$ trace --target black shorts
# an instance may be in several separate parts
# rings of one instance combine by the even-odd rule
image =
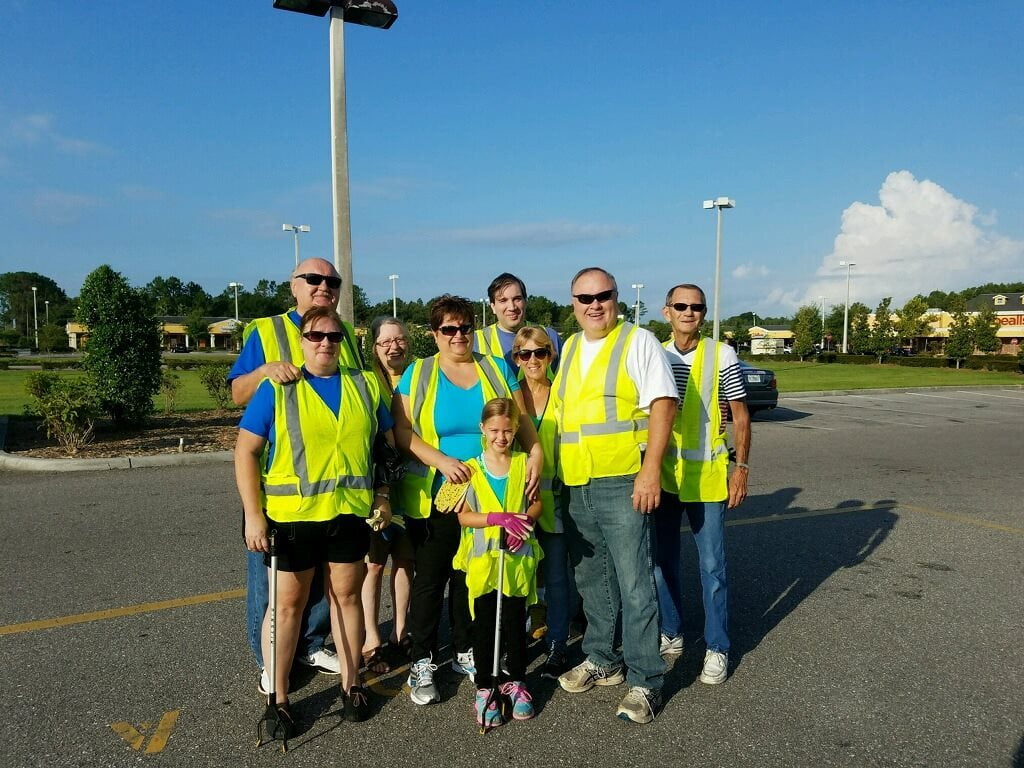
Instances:
[[[276,541],[278,569],[285,572],[297,572],[310,569],[322,563],[354,563],[363,561],[369,549],[370,529],[364,518],[346,514],[325,522],[298,522],[280,523],[267,518],[268,532],[277,530]],[[270,566],[270,557],[267,553],[264,558],[265,565]]]

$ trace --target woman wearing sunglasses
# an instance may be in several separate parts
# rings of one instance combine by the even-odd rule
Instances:
[[[462,535],[456,515],[438,513],[432,499],[443,481],[468,482],[471,469],[463,462],[480,454],[482,446],[479,415],[485,403],[497,397],[512,398],[521,410],[525,407],[516,376],[503,359],[473,352],[473,304],[464,297],[445,295],[432,302],[429,322],[439,353],[411,364],[400,379],[392,406],[397,446],[413,458],[401,483],[397,504],[406,516],[407,531],[416,547],[415,570],[410,605],[409,628],[413,640],[409,681],[411,701],[422,706],[440,700],[432,678],[438,663],[438,630],[445,589],[449,587],[449,614],[454,655],[451,668],[462,674],[474,675],[471,624],[465,574],[451,566]],[[532,421],[522,418],[516,435],[523,450],[528,452],[527,491],[532,497],[538,490],[543,458]]]
[[[407,617],[415,554],[410,537],[404,532],[404,522],[397,503],[398,489],[392,484],[393,516],[392,525],[372,533],[367,561],[367,575],[362,588],[362,597],[366,634],[362,649],[362,656],[368,672],[378,675],[388,673],[391,668],[388,656],[406,661],[412,644],[407,631]],[[389,316],[379,316],[370,323],[370,332],[372,360],[371,368],[378,378],[384,403],[390,408],[394,390],[411,360],[408,331],[401,321]],[[385,566],[390,555],[392,561],[390,588],[394,617],[388,647],[383,644],[378,627],[381,590]]]
[[[551,389],[550,367],[554,354],[552,341],[545,329],[538,327],[522,327],[513,340],[512,354],[522,376],[522,392],[526,413],[530,416],[537,431],[544,457],[540,488],[542,510],[537,533],[544,556],[540,563],[540,575],[543,580],[547,627],[546,637],[547,657],[541,671],[542,678],[556,679],[566,671],[566,647],[569,631],[569,621],[578,599],[573,583],[564,533],[565,497],[562,492],[562,485],[557,476],[556,427],[554,408],[549,408]]]
[[[246,547],[253,552],[269,553],[269,537],[273,532],[278,556],[277,615],[276,702],[282,721],[292,722],[288,701],[288,682],[301,620],[317,565],[324,566],[324,589],[329,601],[332,634],[341,659],[341,686],[346,720],[359,721],[368,716],[367,692],[358,682],[358,656],[363,634],[363,616],[360,598],[370,531],[364,520],[377,508],[386,522],[390,522],[389,487],[373,485],[371,451],[377,431],[389,432],[394,422],[382,402],[377,377],[339,366],[339,347],[344,338],[341,320],[330,306],[308,309],[300,323],[303,363],[299,380],[282,384],[266,378],[260,383],[242,418],[235,450],[236,482],[244,508]],[[263,655],[269,659],[269,615],[263,623]]]

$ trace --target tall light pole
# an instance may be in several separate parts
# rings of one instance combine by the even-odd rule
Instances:
[[[824,352],[825,342],[825,301],[827,297],[823,296],[818,297],[821,303],[821,336],[820,349]]]
[[[482,298],[481,301],[482,316],[482,320],[481,327],[486,327],[487,323],[486,322],[486,312],[487,302],[486,298]]]
[[[311,231],[310,225],[300,225],[282,224],[282,231],[292,231],[294,235],[295,266],[297,267],[300,261],[300,256],[299,237],[300,233],[307,233]]]
[[[44,300],[45,308],[45,316],[46,320],[45,321],[46,325],[49,325],[49,300]]]
[[[239,316],[238,293],[239,289],[244,287],[244,285],[240,283],[236,282],[230,282],[228,287],[234,289],[235,315],[236,324],[240,323],[239,322]]]
[[[39,344],[38,337],[38,323],[37,300],[37,286],[32,286],[34,319],[34,329],[35,347],[38,351]]]
[[[722,209],[735,207],[735,201],[727,197],[721,196],[711,200],[704,200],[703,209],[717,209],[717,225],[714,296],[713,319],[713,330],[712,337],[716,342],[719,338],[720,324],[720,282],[721,260],[722,214]]]
[[[399,278],[399,274],[392,274],[387,277],[392,282],[393,306],[393,317],[397,318],[397,303],[396,282]]]
[[[641,289],[645,287],[643,283],[634,283],[631,287],[637,291],[637,298],[635,306],[634,319],[634,325],[639,326],[640,306],[641,302],[641,295],[640,293]]]
[[[844,318],[843,337],[842,350],[843,354],[848,354],[848,328],[849,316],[850,294],[850,286],[851,270],[853,266],[857,266],[855,262],[840,261],[838,265],[847,267],[846,300],[844,310]]]
[[[397,7],[392,0],[273,0],[274,8],[322,17],[330,11],[330,72],[334,245],[334,263],[343,283],[340,293],[338,311],[342,318],[350,323],[354,321],[353,281],[347,138],[343,22],[384,29],[388,29],[398,17]]]

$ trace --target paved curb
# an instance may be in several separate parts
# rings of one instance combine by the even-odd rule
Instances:
[[[181,466],[231,462],[233,458],[233,451],[222,451],[202,453],[180,453],[98,459],[47,459],[15,456],[0,449],[0,470],[60,472],[124,469],[170,466]],[[902,393],[924,391],[948,391],[954,388],[947,386],[918,387],[819,391],[779,393],[779,400],[815,397]],[[1024,389],[1024,384],[1003,384],[971,387],[957,387],[956,391],[985,391],[993,389]],[[7,416],[0,416],[0,447],[4,446],[7,424]]]

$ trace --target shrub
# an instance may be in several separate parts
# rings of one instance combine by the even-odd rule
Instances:
[[[26,410],[42,417],[47,431],[47,437],[56,439],[69,455],[74,455],[93,438],[95,417],[98,409],[93,387],[88,379],[77,377],[69,377],[51,373],[32,373],[26,383],[26,390],[31,399],[31,403]]]
[[[821,352],[817,357],[818,362],[826,364],[832,364],[837,362],[837,352]]]
[[[887,359],[887,362],[904,367],[925,368],[942,368],[951,367],[948,359],[941,357],[932,357],[920,356],[918,357],[896,357]]]
[[[174,411],[177,398],[180,391],[180,376],[172,371],[163,371],[161,377],[161,390],[164,400],[164,413],[169,414]]]
[[[79,369],[83,368],[81,359],[68,359],[66,360],[40,360],[39,364],[42,370],[52,370]]]
[[[986,356],[972,356],[966,360],[963,366],[965,368],[975,370],[984,370],[1006,372],[1014,372],[1018,371],[1018,361],[996,360]]]
[[[230,386],[226,380],[231,368],[226,364],[208,364],[201,366],[199,376],[201,382],[219,409],[229,409],[233,403]]]

